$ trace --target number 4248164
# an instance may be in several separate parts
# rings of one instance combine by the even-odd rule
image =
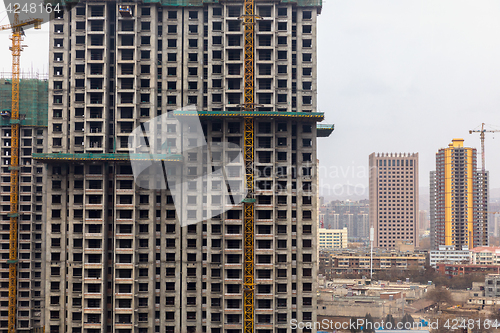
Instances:
[[[9,3],[6,8],[6,12],[11,13],[17,14],[26,13],[34,14],[38,13],[41,14],[55,12],[59,13],[61,11],[59,3],[53,5],[49,3],[45,4],[41,3],[26,3],[22,5],[18,3]]]
[[[480,319],[460,319],[456,318],[454,319],[449,319],[444,323],[443,327],[451,331],[461,329],[481,329],[500,328],[500,324],[496,319],[495,321],[487,319],[482,320]]]

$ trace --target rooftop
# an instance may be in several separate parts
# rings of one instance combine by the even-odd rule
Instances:
[[[478,253],[481,252],[493,252],[500,255],[500,247],[484,246],[479,246],[481,247],[476,247],[470,250],[470,252]]]

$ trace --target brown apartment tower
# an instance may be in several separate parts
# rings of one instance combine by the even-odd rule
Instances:
[[[398,241],[411,241],[417,248],[418,244],[418,153],[410,154],[404,154],[372,153],[369,157],[370,174],[369,185],[370,213],[370,226],[374,228],[375,234],[374,247],[394,248]]]

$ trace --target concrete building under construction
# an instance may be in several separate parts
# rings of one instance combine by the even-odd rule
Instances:
[[[47,194],[48,220],[45,231],[47,242],[47,264],[45,274],[45,326],[48,333],[83,332],[246,333],[244,276],[246,211],[242,203],[233,201],[225,195],[226,178],[205,180],[198,176],[197,163],[207,168],[207,156],[185,148],[201,144],[191,126],[175,123],[175,115],[198,117],[207,143],[230,143],[248,149],[244,117],[252,117],[254,126],[252,147],[255,190],[255,259],[252,322],[255,333],[292,332],[289,323],[292,318],[307,322],[316,320],[317,216],[316,137],[329,135],[334,126],[316,125],[324,116],[317,111],[316,20],[321,8],[321,1],[255,1],[255,106],[252,112],[243,111],[245,68],[244,8],[243,1],[177,1],[144,0],[133,2],[111,1],[81,1],[68,12],[60,13],[50,22],[49,139],[46,151],[35,158],[47,164]],[[147,123],[161,116],[167,119],[154,125],[158,137],[145,135],[147,142],[159,140],[159,146],[168,146],[166,175],[185,173],[181,198],[173,194],[172,183],[164,188],[154,188],[156,174],[137,183],[130,161],[138,146],[130,136],[137,127],[146,131]],[[212,164],[238,166],[237,149],[222,146],[210,152]],[[238,186],[244,184],[244,174],[228,169],[227,178]],[[189,105],[197,111],[177,111]],[[178,222],[184,219],[192,221],[184,226]]]
[[[45,239],[43,228],[46,221],[46,209],[43,202],[46,189],[45,182],[46,171],[42,163],[32,160],[32,153],[43,153],[47,140],[48,81],[32,78],[20,79],[20,120],[19,147],[19,208],[17,241],[18,245],[17,278],[17,291],[16,327],[18,332],[33,332],[42,327],[43,323],[44,279],[45,267],[44,263]],[[0,219],[0,253],[2,260],[0,268],[0,332],[7,333],[8,321],[9,267],[10,195],[10,167],[12,151],[12,139],[10,117],[12,89],[12,79],[0,79],[0,204],[2,213]]]

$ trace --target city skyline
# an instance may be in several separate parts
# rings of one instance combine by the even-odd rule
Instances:
[[[318,66],[323,69],[318,72],[318,109],[325,112],[326,121],[336,125],[335,137],[318,144],[320,164],[338,169],[335,176],[322,176],[319,182],[331,186],[368,184],[367,155],[373,151],[419,152],[420,156],[420,184],[428,184],[428,172],[433,169],[435,153],[450,137],[464,137],[466,145],[480,149],[479,135],[469,135],[468,131],[484,123],[500,126],[496,112],[500,107],[496,92],[500,90],[499,74],[500,66],[495,60],[500,54],[500,24],[497,19],[500,9],[496,1],[485,1],[471,6],[464,2],[443,1],[438,5],[430,1],[386,2],[384,6],[368,1],[350,2],[325,2],[318,20]],[[31,29],[26,33],[25,42],[28,46],[22,54],[21,67],[25,72],[31,69],[48,72],[48,25],[44,24],[41,31]],[[490,171],[500,167],[500,158],[494,153],[500,146],[494,135],[486,135],[486,164]],[[10,72],[9,31],[0,32],[0,38],[4,47],[0,49],[1,71]],[[491,173],[491,188],[500,188],[500,175]],[[442,127],[439,123],[453,115],[453,126]],[[336,140],[344,144],[334,145],[329,140]],[[358,176],[358,170],[364,170],[363,176]],[[0,14],[0,21],[7,16]],[[0,24],[6,24],[6,17]],[[4,8],[0,3],[0,13]]]
[[[328,2],[322,0],[234,1],[206,0],[77,0],[61,12],[53,11],[42,31],[19,28],[42,20],[14,16],[19,25],[0,35],[2,64],[12,64],[11,80],[8,71],[0,68],[0,105],[1,238],[0,332],[105,333],[313,333],[324,319],[372,324],[374,320],[422,323],[449,314],[470,316],[473,303],[481,305],[481,316],[498,316],[492,285],[500,283],[500,248],[496,246],[500,217],[487,212],[500,210],[500,196],[490,205],[490,187],[500,194],[500,159],[495,139],[500,86],[500,3],[488,0],[474,6],[464,1],[432,0]],[[480,155],[478,127],[486,124],[486,169]],[[2,13],[0,3],[0,29],[10,29]],[[12,54],[6,52],[12,32]],[[484,274],[497,272],[493,280]],[[461,302],[452,293],[459,290]]]

